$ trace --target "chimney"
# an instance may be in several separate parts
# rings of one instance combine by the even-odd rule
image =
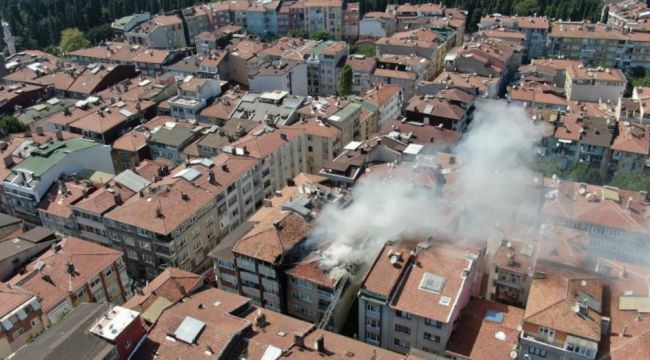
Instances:
[[[67,272],[71,275],[75,275],[76,271],[74,264],[72,262],[68,262],[67,265]]]
[[[314,346],[316,351],[320,352],[324,352],[325,348],[324,343],[324,336],[321,334],[315,341]]]
[[[63,139],[62,129],[61,131],[60,129],[55,132],[55,136],[57,140],[62,141]]]
[[[189,195],[185,194],[186,193],[181,192],[181,199],[184,201],[189,201],[190,199]]]
[[[42,136],[44,135],[44,131],[42,126],[38,126],[37,125],[36,130],[37,135]]]
[[[626,210],[630,210],[632,205],[633,199],[632,197],[629,197],[626,205]]]
[[[228,172],[229,170],[227,164],[223,164],[221,167],[224,172]]]
[[[280,138],[284,141],[288,141],[287,135],[284,133],[280,133]]]
[[[214,172],[211,170],[209,170],[207,176],[208,174],[208,180],[210,184],[214,185],[216,182],[216,178]]]
[[[621,271],[619,273],[619,278],[623,279],[624,278],[627,276],[626,268],[624,267],[622,267]]]
[[[622,330],[619,334],[618,333],[619,337],[624,337],[626,336],[627,326],[626,324],[625,324],[622,329]]]
[[[290,178],[287,178],[286,182],[288,187],[291,187],[296,186],[294,179]]]
[[[123,202],[120,194],[118,193],[113,194],[114,200],[117,205],[122,205]]]
[[[304,348],[304,335],[297,332],[295,332],[294,335],[294,345],[300,348]]]
[[[648,194],[648,191],[641,190],[640,192],[639,190],[639,193],[643,199],[646,199]]]

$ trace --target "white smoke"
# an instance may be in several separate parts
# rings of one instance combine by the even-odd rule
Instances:
[[[386,241],[403,239],[412,236],[425,236],[455,232],[471,236],[491,225],[512,215],[512,206],[527,201],[532,177],[528,167],[534,153],[534,143],[540,133],[522,108],[500,102],[483,102],[477,105],[473,121],[464,138],[455,151],[458,155],[460,169],[455,180],[446,184],[445,195],[442,199],[436,197],[435,191],[417,185],[408,178],[397,176],[390,178],[370,176],[362,182],[356,184],[352,191],[353,204],[344,209],[332,207],[323,209],[311,238],[312,243],[329,242],[329,247],[324,251],[321,265],[337,277],[341,266],[348,264],[367,265],[374,260]],[[452,229],[450,218],[459,212],[466,215],[461,226]],[[436,166],[425,159],[421,165]]]

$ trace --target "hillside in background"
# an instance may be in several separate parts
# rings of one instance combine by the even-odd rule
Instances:
[[[111,37],[110,23],[117,18],[137,12],[147,11],[157,14],[161,9],[166,10],[180,9],[202,1],[190,0],[1,0],[0,5],[0,16],[9,22],[17,39],[19,48],[42,48],[59,43],[61,31],[65,28],[75,27],[85,32],[88,39],[94,43]],[[468,10],[468,29],[473,30],[482,15],[494,13],[528,15],[546,15],[552,18],[577,20],[588,19],[595,22],[600,19],[602,6],[598,0],[442,0],[446,6]],[[375,11],[384,11],[387,4],[396,2],[392,0],[368,0],[361,2],[362,12]],[[421,3],[426,1],[411,0],[410,3]]]

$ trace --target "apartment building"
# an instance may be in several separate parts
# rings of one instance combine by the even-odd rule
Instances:
[[[420,81],[417,85],[415,94],[419,95],[434,94],[441,90],[451,88],[457,88],[478,97],[496,98],[499,88],[498,79],[472,74],[462,74],[448,71],[444,71],[431,81]]]
[[[140,24],[124,34],[130,45],[143,45],[151,48],[166,49],[173,49],[187,47],[187,43],[184,31],[183,21],[178,15],[156,15],[149,20]]]
[[[44,330],[47,322],[43,315],[42,304],[37,295],[29,291],[20,288],[16,288],[10,284],[2,283],[0,286],[0,299],[4,305],[0,318],[3,327],[0,330],[0,356],[7,358],[27,343],[29,339],[36,336]]]
[[[249,74],[253,72],[261,65],[268,60],[260,53],[265,47],[263,43],[249,40],[242,40],[230,46],[227,60],[229,72],[228,73],[228,79],[245,86],[249,86]]]
[[[537,59],[532,59],[530,64],[518,66],[517,73],[518,78],[525,79],[530,77],[541,79],[546,82],[553,84],[558,87],[564,87],[566,84],[566,77],[567,69],[574,67],[584,67],[579,60],[565,59],[541,58]]]
[[[608,10],[607,24],[620,27],[624,27],[636,24],[644,21],[650,18],[650,8],[646,2],[635,0],[624,0],[612,4],[607,8]]]
[[[569,103],[565,97],[563,91],[553,86],[531,82],[524,82],[524,83],[512,86],[509,90],[507,97],[511,103],[518,104],[528,108],[532,108],[544,110],[561,111],[567,111],[569,108]]]
[[[351,89],[353,94],[362,94],[368,91],[372,85],[372,75],[376,67],[376,59],[372,58],[367,58],[363,55],[357,54],[351,54],[345,63],[352,69],[352,85]]]
[[[308,66],[308,90],[310,95],[315,96],[321,96],[336,95],[338,87],[339,74],[342,67],[342,60],[348,57],[349,49],[347,43],[328,40],[318,44],[311,49],[310,54],[306,61]]]
[[[13,354],[14,359],[44,360],[51,357],[72,358],[81,355],[91,357],[105,357],[118,360],[127,360],[144,336],[146,331],[142,324],[140,313],[119,306],[115,306],[108,303],[83,303],[73,310],[65,318],[58,322]]]
[[[632,95],[632,99],[638,102],[639,106],[639,114],[638,118],[640,123],[649,124],[650,122],[650,100],[650,87],[634,87]]]
[[[66,235],[79,236],[79,231],[78,226],[72,211],[71,206],[85,197],[90,193],[95,190],[94,186],[88,181],[80,181],[78,178],[74,180],[68,180],[61,178],[54,184],[39,205],[38,209],[41,220],[41,224],[45,227],[49,228]]]
[[[25,157],[20,163],[13,166],[5,178],[2,185],[3,189],[2,197],[5,208],[10,214],[36,224],[41,223],[37,207],[52,186],[61,176],[74,174],[86,169],[101,171],[109,174],[113,174],[113,167],[110,155],[110,148],[90,140],[78,139],[58,140],[58,139],[36,146],[32,143],[25,148]]]
[[[347,3],[344,11],[343,9],[342,22],[342,38],[345,40],[351,40],[353,41],[359,38],[360,7],[358,3]]]
[[[131,30],[138,25],[142,23],[151,19],[151,14],[147,12],[139,13],[130,15],[117,19],[111,23],[111,28],[118,32],[122,34]]]
[[[239,151],[248,156],[261,162],[263,193],[267,196],[284,187],[287,179],[292,178],[301,172],[306,171],[306,160],[307,154],[306,135],[302,130],[285,126],[276,129],[270,128],[266,125],[260,125],[250,133],[234,142],[228,147],[224,148],[224,152],[233,151]]]
[[[127,275],[122,252],[73,237],[66,237],[26,266],[26,271],[15,276],[8,281],[10,285],[35,293],[41,301],[42,312],[48,324],[56,322],[81,303],[90,302],[110,302],[118,305],[124,303],[132,295],[130,289],[131,281]]]
[[[194,45],[196,36],[201,33],[215,29],[214,27],[211,10],[208,5],[205,4],[187,8],[181,10],[181,13],[186,25],[188,35],[189,45]]]
[[[443,128],[462,132],[466,130],[473,116],[474,106],[473,104],[475,100],[473,96],[458,89],[440,90],[436,95],[415,96],[410,99],[405,110],[406,119],[427,125],[442,126]]]
[[[382,38],[376,41],[377,51],[378,57],[385,54],[402,55],[409,56],[413,54],[423,58],[428,59],[431,63],[429,70],[433,76],[443,70],[445,55],[455,44],[455,36],[450,36],[440,29],[432,29],[432,30],[420,28],[415,30],[395,33],[389,37]]]
[[[156,117],[152,122],[164,119],[169,119],[169,121],[165,121],[163,125],[153,127],[147,139],[147,143],[149,147],[152,159],[163,158],[168,159],[175,163],[183,162],[188,157],[182,152],[186,147],[197,139],[201,135],[200,128],[190,127],[189,124],[174,122],[172,117]]]
[[[343,33],[342,20],[343,22],[343,2],[340,0],[309,0],[303,2],[304,10],[304,25],[309,35],[319,31],[324,31],[329,33],[331,39],[337,40],[341,40]]]
[[[524,45],[524,56],[529,59],[540,57],[545,54],[546,47],[550,25],[549,19],[545,17],[535,16],[507,16],[498,14],[487,15],[482,17],[478,25],[479,29],[509,29],[520,32],[524,36],[522,45]]]
[[[351,283],[350,274],[346,272],[336,274],[323,270],[319,263],[321,256],[317,251],[313,251],[301,259],[300,263],[286,270],[287,282],[287,313],[300,319],[310,322],[330,331],[340,332],[347,320],[349,311],[353,304],[358,288]]]
[[[397,20],[395,16],[384,12],[367,12],[359,23],[359,38],[362,40],[377,40],[381,38],[392,36],[395,32],[397,27]]]
[[[550,28],[547,55],[554,57],[562,56],[571,59],[577,59],[583,62],[587,67],[600,66],[613,67],[617,65],[617,59],[625,47],[627,38],[620,30],[604,24],[593,24],[565,22],[553,22]]]
[[[246,22],[247,30],[252,33],[257,34],[263,37],[268,36],[275,36],[279,34],[278,21],[278,12],[281,5],[281,1],[256,1],[249,3],[252,5],[247,9],[246,16]]]
[[[462,312],[457,324],[457,329],[453,332],[446,349],[445,357],[454,359],[471,360],[487,355],[496,359],[504,359],[516,357],[518,344],[519,331],[522,321],[524,311],[518,308],[488,300],[480,299],[472,299]]]
[[[307,236],[311,227],[307,220],[295,213],[282,213],[269,217],[259,223],[238,241],[232,249],[235,259],[238,276],[241,282],[240,292],[251,299],[254,304],[280,312],[286,312],[287,300],[282,285],[284,275],[281,268],[283,257],[294,247],[299,245]],[[259,252],[259,248],[264,248],[265,252]]]
[[[262,196],[258,194],[258,161],[252,158],[228,154],[222,154],[211,159],[197,159],[177,168],[161,180],[151,185],[104,215],[105,222],[112,246],[125,251],[128,270],[134,277],[152,279],[167,267],[177,267],[183,271],[200,272],[210,267],[205,255],[217,244],[220,235],[227,228],[235,227],[255,209]]]
[[[261,65],[256,70],[249,74],[250,91],[255,92],[268,92],[278,90],[286,91],[293,95],[304,96],[308,96],[307,65],[303,61],[289,60],[275,60]]]
[[[221,83],[217,74],[214,79],[203,79],[190,76],[186,77],[179,85],[178,95],[168,100],[171,108],[171,115],[178,118],[195,120],[202,109],[206,107],[208,103],[216,97],[221,94]]]
[[[316,174],[322,168],[324,164],[333,159],[341,150],[343,142],[341,140],[342,133],[340,129],[326,121],[319,120],[314,118],[308,119],[304,121],[296,122],[289,127],[301,130],[306,134],[306,171],[311,174]]]
[[[110,246],[110,240],[107,228],[103,220],[105,214],[117,207],[151,183],[130,170],[126,170],[94,191],[85,194],[77,201],[70,204],[67,210],[72,212],[72,216],[78,232],[78,236],[84,239],[106,246]]]
[[[72,61],[84,65],[88,65],[94,63],[121,64],[136,66],[144,76],[155,76],[163,73],[163,67],[170,65],[182,58],[182,51],[176,51],[172,49],[156,49],[141,45],[134,45],[123,42],[109,42],[90,48],[80,49],[70,53],[67,57]]]
[[[452,49],[445,57],[445,70],[450,71],[467,74],[474,74],[498,80],[499,95],[504,92],[511,76],[521,63],[520,53],[521,47],[496,40],[486,40],[476,43],[466,44],[461,47]]]
[[[646,125],[641,125],[625,121],[619,121],[617,125],[618,129],[617,135],[610,147],[612,151],[612,156],[610,162],[610,170],[617,174],[637,172],[643,171],[650,148],[650,128]]]
[[[162,312],[160,319],[148,334],[142,345],[133,356],[140,359],[171,358],[182,352],[192,358],[201,358],[208,351],[213,354],[229,354],[234,357],[244,357],[255,354],[277,357],[281,354],[290,360],[325,357],[348,357],[352,354],[361,359],[369,359],[373,357],[389,360],[404,360],[405,356],[372,346],[338,334],[319,329],[312,324],[256,306],[250,299],[212,288],[200,292],[177,303]],[[216,342],[210,334],[219,333],[220,342]],[[198,328],[202,331],[191,331],[187,334],[183,331],[189,328]],[[172,337],[175,341],[167,340]]]
[[[279,126],[292,123],[298,118],[297,110],[302,107],[305,101],[305,97],[292,95],[285,91],[276,91],[260,93],[249,93],[242,97],[242,100],[232,114],[230,118],[237,119],[243,119],[254,122],[275,126]]]
[[[396,85],[388,85],[378,84],[369,90],[362,98],[362,103],[367,103],[375,107],[378,114],[377,129],[381,129],[390,121],[399,118],[404,104],[404,96],[401,88]]]
[[[565,90],[567,99],[571,101],[598,102],[606,102],[612,104],[616,104],[622,96],[627,84],[627,79],[620,69],[587,68],[580,65],[566,68],[566,77]]]
[[[142,312],[142,319],[149,325],[155,324],[161,312],[159,306],[167,307],[180,301],[186,296],[193,293],[203,285],[203,276],[181,270],[176,268],[167,268],[163,272],[142,288],[136,289],[134,296],[127,301],[123,306],[134,311]]]
[[[465,251],[431,241],[424,241],[417,243],[418,239],[386,244],[373,264],[363,281],[358,295],[359,311],[358,335],[361,341],[404,354],[416,349],[431,354],[443,354],[462,309],[469,303],[471,296],[478,296],[483,269],[483,251]]]
[[[549,223],[588,232],[591,239],[589,246],[589,256],[592,261],[600,257],[632,263],[641,263],[647,255],[645,244],[650,227],[646,215],[649,207],[645,192],[636,192],[609,186],[597,186],[553,179],[547,179],[546,192],[546,199],[541,213]]]

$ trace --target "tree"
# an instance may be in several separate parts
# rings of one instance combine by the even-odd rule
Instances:
[[[542,173],[546,177],[550,177],[554,175],[563,176],[563,171],[559,165],[554,161],[546,157],[542,157],[537,160],[534,165],[534,170]]]
[[[311,38],[314,40],[328,40],[330,36],[329,32],[322,30],[318,31],[317,31],[311,34]]]
[[[650,176],[645,174],[637,173],[624,173],[620,174],[616,174],[611,181],[609,185],[617,187],[623,189],[635,191],[645,191],[650,193]],[[647,194],[646,198],[650,201],[650,198]]]
[[[0,132],[4,135],[19,133],[23,132],[27,130],[27,126],[20,122],[15,116],[9,115],[5,115],[0,118]]]
[[[77,28],[67,28],[61,32],[61,40],[59,46],[63,52],[67,53],[83,48],[91,46],[91,44],[89,40],[85,38],[84,34]]]
[[[374,58],[376,54],[376,46],[373,44],[363,44],[359,45],[351,45],[350,48],[350,52],[354,54],[360,54],[365,56],[369,58]]]
[[[340,79],[337,91],[339,96],[346,96],[350,94],[352,89],[352,79],[353,73],[352,68],[347,63],[342,70]]]
[[[515,3],[513,7],[513,13],[522,16],[527,16],[536,14],[540,12],[540,8],[539,4],[537,0],[523,0]]]
[[[309,36],[304,28],[293,28],[295,29],[290,30],[288,36],[289,34],[289,37],[297,38],[301,38],[305,39]]]
[[[93,44],[97,44],[103,41],[108,41],[114,38],[115,32],[109,23],[97,26],[96,26],[88,30],[85,35],[88,40]]]
[[[590,184],[601,184],[602,180],[600,176],[599,169],[588,164],[584,163],[575,163],[569,170],[566,176],[567,180],[578,182],[582,182]]]

